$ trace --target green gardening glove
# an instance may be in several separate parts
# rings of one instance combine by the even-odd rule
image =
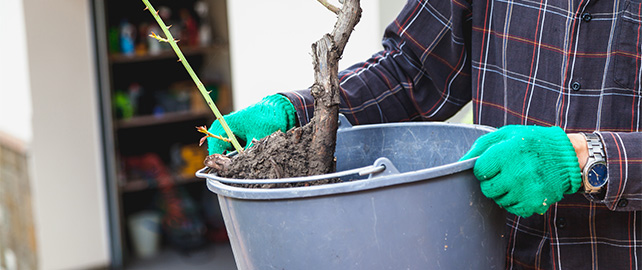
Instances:
[[[259,102],[244,109],[229,114],[223,117],[231,130],[237,138],[246,142],[246,148],[249,148],[253,139],[261,139],[279,130],[285,132],[296,125],[296,112],[294,107],[287,97],[280,94],[274,94],[264,98]],[[230,151],[234,150],[232,144],[212,137],[207,138],[209,154],[221,154],[226,150]],[[210,133],[227,138],[228,136],[217,119],[209,129]]]
[[[576,153],[565,132],[559,127],[550,127],[509,125],[487,134],[477,139],[469,151],[460,160],[468,159],[479,156],[474,166],[474,174],[479,180],[483,194],[511,213],[524,217],[528,217],[534,213],[543,214],[553,204],[562,199],[563,195],[577,192],[581,185],[581,174]]]

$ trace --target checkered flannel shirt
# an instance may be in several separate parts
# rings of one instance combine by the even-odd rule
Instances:
[[[498,127],[510,124],[559,126],[568,132],[597,132],[605,144],[609,174],[609,180],[604,200],[590,200],[582,194],[568,195],[544,214],[524,218],[508,215],[506,269],[642,269],[642,136],[640,132],[642,88],[642,0],[450,0],[417,1],[410,0],[394,22],[387,27],[383,41],[383,50],[364,62],[356,64],[340,73],[341,99],[340,111],[354,124],[447,119],[472,99],[474,123]],[[300,124],[308,123],[313,111],[313,99],[308,90],[283,93],[295,104]]]

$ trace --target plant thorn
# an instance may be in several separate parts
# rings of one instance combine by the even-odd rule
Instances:
[[[159,36],[152,31],[150,35],[148,36],[151,37],[161,42],[169,42],[168,40]]]
[[[231,140],[227,138],[225,138],[221,136],[215,135],[211,133],[207,130],[206,126],[202,126],[198,127],[198,125],[196,128],[198,132],[205,134],[207,134],[205,136],[200,139],[199,146],[201,146],[206,140],[209,137],[215,138],[221,140],[225,142],[231,142]]]
[[[167,29],[169,29],[174,25],[167,25]]]
[[[143,11],[147,11],[149,8],[146,6]]]

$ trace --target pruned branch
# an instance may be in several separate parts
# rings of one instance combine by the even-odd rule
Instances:
[[[310,146],[311,152],[316,153],[310,161],[311,166],[319,166],[319,168],[333,168],[333,160],[336,143],[336,134],[338,126],[338,107],[340,102],[339,95],[338,62],[341,57],[350,35],[356,25],[360,19],[361,11],[359,0],[345,0],[341,9],[338,13],[338,19],[331,33],[325,35],[318,41],[312,45],[312,49],[315,81],[311,89],[311,92],[315,100],[314,116],[311,122],[314,126],[312,142]]]
[[[356,25],[359,21],[361,17],[361,10],[359,0],[354,1],[350,1],[346,0],[344,4],[338,17],[337,22],[331,34],[338,49],[338,53],[339,57],[341,56],[350,36]]]
[[[339,14],[340,9],[337,7],[331,4],[325,0],[316,0],[323,5],[329,10],[336,14]]]

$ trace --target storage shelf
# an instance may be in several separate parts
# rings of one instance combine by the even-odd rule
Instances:
[[[175,59],[179,60],[175,53],[172,49],[167,49],[154,54],[147,53],[143,54],[131,54],[133,55],[119,53],[111,54],[109,56],[110,63],[115,64],[124,64],[141,62],[158,60]],[[223,50],[227,49],[227,45],[223,43],[215,44],[211,46],[206,47],[194,46],[180,46],[180,43],[178,44],[184,56],[190,56],[202,54],[210,52],[219,52]]]
[[[150,47],[145,44],[148,40],[146,36],[156,24],[150,16],[144,12],[142,3],[125,0],[96,0],[95,8],[100,90],[105,147],[105,161],[109,211],[112,268],[121,269],[131,262],[135,254],[131,248],[132,236],[127,233],[126,218],[130,214],[153,206],[155,198],[165,191],[159,188],[156,180],[146,178],[152,165],[166,169],[164,183],[170,183],[182,190],[196,203],[203,203],[211,194],[205,192],[204,179],[196,178],[193,172],[180,173],[186,168],[176,169],[179,165],[187,166],[196,162],[202,167],[202,159],[199,154],[204,154],[207,150],[191,151],[185,147],[197,143],[202,135],[195,131],[194,126],[210,125],[215,117],[200,96],[193,83],[172,49],[164,45],[162,50],[152,54],[149,49],[132,54],[123,54],[121,41],[125,34],[134,39],[133,48]],[[193,0],[177,1],[166,0],[157,2],[157,7],[167,7],[166,22],[174,23],[184,39],[178,45],[204,84],[213,89],[216,105],[223,115],[233,110],[229,39],[229,29],[227,21],[227,0]],[[200,42],[205,38],[207,45],[187,42],[194,36]],[[170,269],[182,269],[186,267],[164,263]],[[132,112],[142,114],[123,119],[119,118],[123,115],[131,116]],[[156,108],[164,108],[165,112],[156,114]],[[198,35],[194,35],[193,26],[197,27]],[[205,26],[209,26],[209,33],[203,32]],[[189,94],[189,103],[184,97],[184,93]],[[142,269],[155,269],[143,264]],[[145,155],[153,155],[154,161]]]
[[[162,124],[174,123],[191,120],[204,118],[213,117],[213,113],[208,111],[200,111],[196,112],[192,111],[184,111],[182,112],[176,112],[164,113],[161,115],[153,115],[137,116],[127,119],[117,121],[115,127],[121,129],[126,128],[130,128],[143,127]]]
[[[124,193],[131,192],[141,191],[158,188],[158,185],[150,185],[148,180],[141,179],[128,179],[126,183],[121,182],[120,187],[120,191]],[[184,178],[173,174],[173,184],[178,185],[197,182],[204,181],[204,179],[199,178],[195,177],[191,178]]]

